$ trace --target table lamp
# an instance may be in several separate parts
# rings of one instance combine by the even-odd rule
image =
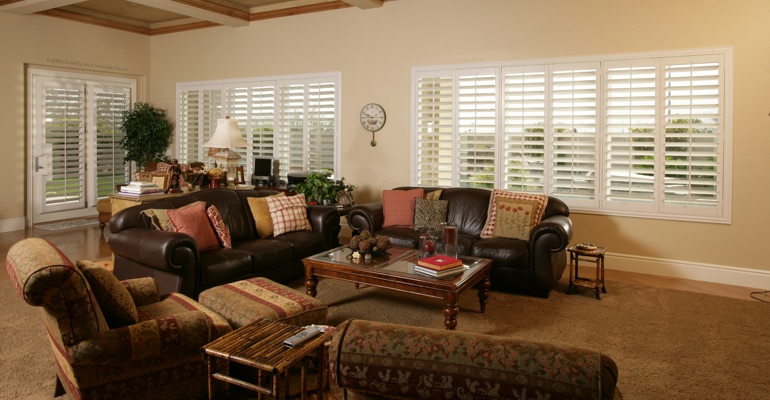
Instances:
[[[202,146],[209,149],[209,154],[215,161],[218,167],[227,172],[229,177],[235,177],[235,168],[238,164],[238,160],[242,157],[238,153],[232,150],[234,148],[244,148],[248,147],[248,143],[244,139],[236,121],[228,116],[223,119],[217,119],[217,126],[213,135],[207,143]]]

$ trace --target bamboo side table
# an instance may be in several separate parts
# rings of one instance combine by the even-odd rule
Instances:
[[[215,399],[214,380],[218,380],[256,391],[260,400],[263,394],[275,399],[285,399],[289,391],[289,367],[301,362],[300,396],[303,400],[307,398],[307,359],[313,352],[318,366],[317,383],[317,398],[323,400],[325,384],[326,368],[324,357],[324,344],[330,340],[332,332],[328,331],[317,336],[294,348],[286,348],[282,342],[289,337],[301,332],[304,328],[263,319],[226,334],[202,347],[207,360],[209,389],[209,399]],[[258,371],[256,384],[219,373],[214,371],[214,357],[254,368]],[[262,386],[263,382],[269,382],[269,387]]]
[[[583,287],[595,290],[596,299],[600,301],[600,292],[607,294],[604,278],[604,257],[606,248],[599,246],[592,250],[578,248],[578,246],[573,246],[568,249],[570,257],[570,269],[569,286],[567,290],[568,295],[573,287]],[[580,278],[578,272],[579,267],[578,263],[582,256],[583,261],[596,263],[596,275],[595,279]]]

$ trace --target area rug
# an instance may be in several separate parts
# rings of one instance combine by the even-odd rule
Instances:
[[[770,351],[770,330],[767,323],[770,305],[750,300],[745,300],[607,281],[607,292],[597,301],[592,291],[585,290],[565,295],[566,284],[564,278],[548,300],[491,291],[486,313],[481,315],[475,293],[465,293],[461,299],[457,330],[513,337],[522,339],[598,350],[612,357],[618,365],[620,375],[618,385],[626,399],[748,399],[767,398],[767,362]],[[9,281],[0,281],[0,303],[3,313],[0,329],[0,398],[46,399],[52,396],[54,383],[54,362],[38,311],[25,303],[12,291]],[[363,318],[387,322],[443,328],[442,303],[438,300],[370,287],[355,288],[354,284],[320,278],[317,297],[329,305],[328,324],[335,325],[349,318]],[[295,281],[289,285],[303,291],[302,281]]]
[[[100,222],[95,219],[78,219],[74,220],[63,221],[47,224],[35,225],[36,228],[47,230],[58,230],[71,228],[90,225],[98,224]]]

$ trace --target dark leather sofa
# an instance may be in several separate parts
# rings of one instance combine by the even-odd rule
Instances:
[[[556,198],[549,197],[541,222],[532,229],[529,241],[503,238],[481,239],[480,234],[485,224],[491,194],[490,190],[475,188],[426,188],[425,192],[443,189],[439,199],[448,201],[447,221],[458,226],[458,254],[493,259],[490,281],[493,288],[524,293],[540,297],[547,297],[563,273],[567,263],[566,249],[573,235],[568,205]],[[356,233],[366,229],[373,233],[390,237],[392,245],[417,249],[420,232],[408,228],[398,227],[383,227],[384,216],[382,202],[354,205],[348,215],[349,224]],[[395,190],[408,190],[416,187],[399,187]]]
[[[310,205],[306,210],[313,231],[289,232],[276,237],[260,238],[256,231],[255,222],[246,198],[272,195],[279,193],[271,190],[254,190],[205,189],[182,196],[139,205],[122,210],[111,218],[109,245],[114,255],[114,273],[120,279],[125,279],[150,276],[157,280],[161,294],[179,292],[194,298],[203,290],[227,283],[254,277],[265,277],[281,284],[304,275],[303,258],[331,248],[337,243],[340,230],[340,218],[335,206]],[[178,208],[196,201],[204,201],[207,207],[213,204],[217,207],[232,238],[232,249],[218,248],[199,252],[194,240],[187,234],[153,229],[150,219],[141,212],[146,209],[165,209]]]

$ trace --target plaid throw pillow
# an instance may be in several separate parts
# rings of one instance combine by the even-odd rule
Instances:
[[[168,173],[170,170],[171,165],[167,163],[163,162],[158,162],[156,168],[156,172],[159,173]]]
[[[273,235],[276,236],[289,232],[305,230],[311,230],[311,225],[307,218],[306,201],[304,194],[300,194],[295,196],[273,197],[268,197],[267,202],[273,226]]]

